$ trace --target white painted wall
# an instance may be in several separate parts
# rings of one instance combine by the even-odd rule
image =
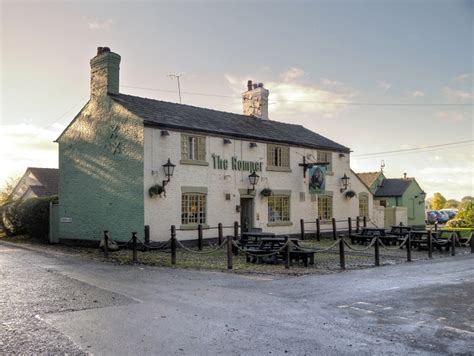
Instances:
[[[159,129],[145,127],[144,162],[145,224],[150,226],[152,240],[167,240],[170,235],[169,231],[172,223],[179,228],[181,221],[181,186],[207,187],[207,224],[213,228],[220,222],[230,227],[234,221],[240,221],[240,213],[236,212],[236,206],[240,204],[239,189],[250,188],[248,176],[251,172],[214,169],[211,155],[215,154],[230,161],[233,155],[240,160],[263,162],[263,170],[258,173],[261,178],[256,188],[255,207],[255,227],[281,234],[298,233],[300,228],[299,220],[314,221],[318,215],[317,208],[317,201],[312,202],[308,187],[308,177],[303,179],[303,168],[297,165],[302,162],[302,157],[310,153],[316,157],[316,150],[294,147],[290,147],[290,161],[292,173],[266,171],[266,144],[259,142],[257,148],[250,148],[249,141],[243,141],[230,138],[233,143],[224,145],[222,137],[206,137],[208,166],[200,166],[179,164],[181,157],[180,138],[182,133],[169,131],[170,136],[161,136]],[[371,193],[355,176],[349,166],[349,155],[340,158],[338,153],[333,153],[333,175],[326,176],[326,191],[333,191],[333,207],[334,217],[338,220],[346,220],[350,216],[354,219],[359,213],[359,203],[357,198],[345,199],[340,190],[340,179],[345,172],[350,178],[350,188],[357,193],[364,192],[369,193],[369,212],[372,212],[373,202]],[[268,217],[267,198],[261,197],[259,193],[264,188],[275,190],[291,190],[291,226],[267,227]],[[169,157],[176,166],[173,177],[166,187],[166,197],[149,197],[148,190],[152,185],[161,183],[164,178],[162,166]],[[178,239],[193,239],[197,237],[197,231],[179,231],[177,235]],[[217,230],[204,230],[204,237],[217,237]],[[305,192],[305,202],[300,202],[300,192]],[[231,201],[225,200],[225,193],[231,193]],[[225,229],[224,235],[232,234],[233,229]],[[306,229],[315,229],[315,225],[308,225]],[[158,172],[152,175],[152,171]]]

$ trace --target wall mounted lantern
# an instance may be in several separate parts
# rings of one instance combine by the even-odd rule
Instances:
[[[423,190],[418,194],[420,195],[416,195],[415,198],[415,199],[419,197],[420,199],[419,203],[420,205],[424,203],[426,196],[426,192],[423,191]]]
[[[173,176],[175,165],[170,162],[170,158],[168,158],[168,161],[163,166],[165,177],[168,179],[163,181],[163,186],[164,188],[169,181],[170,183],[170,178]]]
[[[252,191],[256,190],[255,189],[255,184],[256,186],[259,180],[260,176],[255,173],[257,172],[253,171],[249,176],[249,181],[252,186]],[[250,188],[248,191],[249,195],[250,193]]]
[[[341,179],[342,184],[343,186],[344,187],[340,189],[341,194],[343,191],[347,190],[349,183],[349,179],[351,178],[347,176],[345,172],[344,175]]]

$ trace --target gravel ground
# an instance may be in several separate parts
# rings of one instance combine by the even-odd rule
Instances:
[[[339,246],[335,245],[333,240],[323,239],[322,241],[310,240],[300,241],[300,246],[304,248],[322,250],[331,248],[329,251],[322,251],[315,254],[315,264],[311,266],[295,265],[286,270],[283,262],[276,264],[260,264],[248,263],[243,253],[233,257],[233,272],[242,273],[276,274],[289,275],[321,274],[334,273],[340,271],[339,258]],[[179,248],[177,252],[177,267],[204,270],[216,270],[223,271],[227,270],[227,248],[225,244],[219,249],[215,246],[206,246],[201,253],[195,248],[191,248],[192,252]],[[125,249],[111,253],[108,259],[104,258],[100,250],[96,249],[58,245],[41,245],[42,249],[59,251],[67,254],[78,255],[98,260],[123,264],[132,264],[132,251]],[[345,250],[346,258],[346,266],[348,270],[374,267],[374,248],[364,245],[356,244],[351,246],[353,250],[346,246]],[[138,251],[137,255],[139,263],[152,266],[171,267],[171,256],[169,250],[157,250],[149,252]],[[401,249],[396,246],[380,247],[380,265],[391,265],[406,262],[406,248]],[[428,260],[428,252],[425,250],[412,249],[412,260]],[[435,250],[432,258],[439,258],[450,257],[450,252]],[[455,250],[457,255],[470,254],[470,249],[466,247],[459,247]],[[8,241],[24,242],[28,243],[32,241],[26,237],[18,237],[16,238],[8,238]]]
[[[0,354],[40,354],[44,353],[53,354],[57,353],[66,354],[85,354],[73,342],[43,321],[41,315],[52,313],[59,313],[133,303],[130,299],[81,282],[62,275],[52,269],[33,263],[27,259],[23,259],[21,268],[8,264],[8,261],[2,260],[0,267],[0,287],[2,298],[0,302]],[[18,259],[22,259],[22,253],[2,246],[0,251],[4,253],[15,253]]]

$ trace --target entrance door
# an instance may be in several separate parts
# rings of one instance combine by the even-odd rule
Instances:
[[[252,228],[254,223],[253,218],[253,198],[242,198],[240,199],[241,211],[240,219],[241,227],[241,231],[244,232],[248,232]]]

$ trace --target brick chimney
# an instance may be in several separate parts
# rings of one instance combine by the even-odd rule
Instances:
[[[98,47],[96,56],[90,60],[91,72],[91,97],[102,97],[107,95],[107,93],[115,94],[119,93],[119,68],[121,57],[117,54],[110,51],[110,48],[106,47]]]
[[[247,92],[242,93],[243,107],[243,111],[244,115],[246,115],[265,120],[269,120],[268,113],[268,104],[269,90],[265,89],[262,83],[254,84],[250,79],[247,84]]]

